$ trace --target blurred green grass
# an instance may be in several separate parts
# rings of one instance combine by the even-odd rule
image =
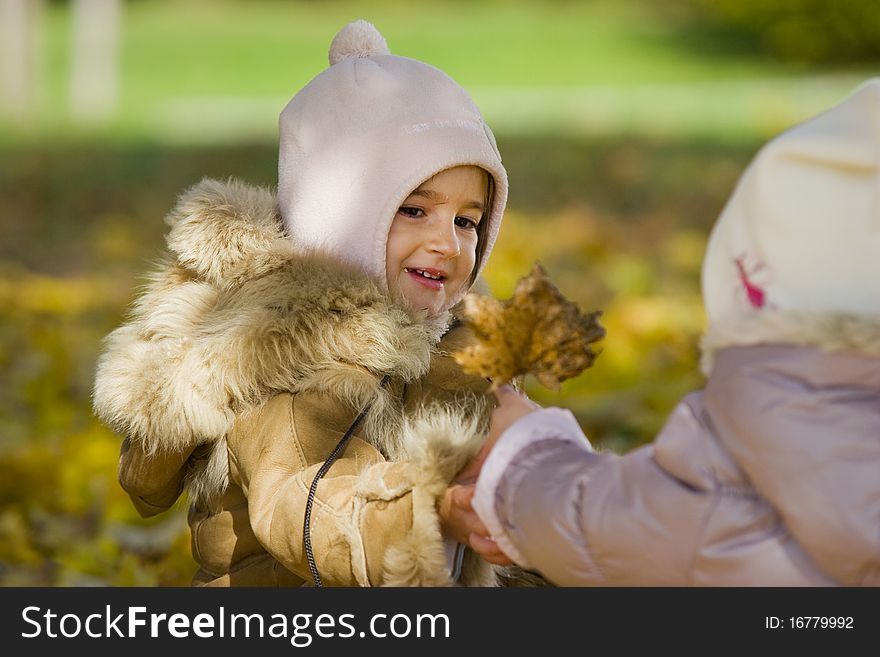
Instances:
[[[497,131],[534,133],[563,130],[583,134],[636,133],[684,137],[703,136],[726,139],[768,135],[830,104],[870,71],[843,69],[812,70],[745,49],[705,48],[704,40],[677,21],[676,4],[656,4],[638,0],[549,1],[527,0],[415,0],[405,3],[386,0],[366,4],[350,0],[281,2],[277,0],[140,0],[125,3],[121,33],[119,113],[106,125],[83,125],[70,122],[67,110],[67,81],[71,36],[69,3],[52,3],[45,13],[43,74],[38,91],[43,101],[23,124],[0,123],[0,143],[19,140],[95,138],[204,143],[275,138],[277,114],[297,89],[326,67],[329,41],[344,23],[362,17],[373,21],[384,34],[393,52],[437,64],[470,91]]]
[[[0,488],[0,585],[186,585],[192,573],[184,500],[168,515],[148,521],[139,519],[115,479],[119,440],[92,417],[90,395],[101,338],[120,323],[145,273],[163,248],[164,217],[181,191],[207,176],[275,186],[277,114],[292,94],[325,66],[328,41],[345,22],[362,16],[376,23],[395,51],[442,67],[470,90],[495,130],[510,178],[509,212],[485,276],[496,294],[505,298],[536,259],[543,263],[557,286],[586,310],[601,309],[608,334],[595,366],[554,393],[528,382],[529,392],[542,403],[569,406],[597,445],[624,452],[651,439],[679,397],[700,385],[697,343],[703,321],[699,293],[699,267],[709,229],[751,156],[768,136],[838,101],[867,74],[857,69],[807,69],[741,49],[707,51],[658,5],[630,0],[611,2],[465,0],[359,3],[348,0],[313,2],[139,0],[126,3],[122,38],[120,112],[107,124],[84,126],[72,122],[65,109],[69,8],[54,2],[46,11],[44,103],[25,121],[0,120]]]

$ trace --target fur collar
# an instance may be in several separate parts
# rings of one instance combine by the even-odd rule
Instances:
[[[880,357],[880,317],[845,315],[841,314],[770,311],[764,311],[710,327],[701,342],[702,358],[701,365],[703,373],[708,376],[712,369],[716,353],[725,348],[739,346],[752,346],[762,344],[782,344],[814,347],[831,352],[852,352],[874,357]]]
[[[104,351],[98,362],[93,401],[96,414],[117,433],[142,441],[148,450],[181,449],[222,439],[239,410],[261,403],[281,391],[328,390],[352,407],[383,406],[380,380],[386,375],[408,382],[426,373],[435,346],[451,318],[430,321],[420,314],[394,305],[371,278],[320,254],[295,255],[283,230],[273,193],[232,181],[205,180],[184,194],[166,220],[171,227],[167,240],[170,257],[153,274],[134,305],[127,322],[105,338]]]

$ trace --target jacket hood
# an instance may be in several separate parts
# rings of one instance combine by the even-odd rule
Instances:
[[[429,322],[423,314],[396,306],[379,286],[361,270],[324,256],[295,254],[284,231],[272,192],[233,181],[205,180],[184,194],[167,218],[169,258],[151,277],[124,324],[107,336],[97,368],[93,399],[96,415],[117,433],[142,441],[148,450],[178,449],[222,439],[238,411],[284,391],[323,390],[338,396],[353,408],[364,408],[384,395],[380,382],[386,376],[408,382],[426,373],[435,347],[451,318]]]

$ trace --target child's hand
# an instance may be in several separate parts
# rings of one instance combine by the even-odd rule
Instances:
[[[484,462],[497,441],[508,427],[525,415],[541,408],[542,407],[524,395],[519,393],[511,385],[502,385],[494,393],[498,403],[492,414],[490,428],[483,445],[480,450],[475,456],[460,472],[455,480],[462,483],[475,483],[478,477]]]
[[[504,385],[494,392],[499,403],[492,413],[490,429],[485,442],[476,456],[464,467],[446,490],[440,501],[439,512],[441,527],[443,534],[469,546],[485,560],[496,565],[509,565],[513,563],[501,550],[488,534],[488,531],[471,506],[477,478],[484,462],[495,443],[504,431],[520,417],[541,408],[540,406],[514,390],[510,385]]]
[[[494,392],[498,403],[492,414],[490,428],[481,452],[485,451],[487,456],[504,431],[523,416],[540,409],[540,405],[531,400],[526,396],[518,392],[511,385],[503,385]]]
[[[488,535],[488,531],[471,506],[471,500],[474,493],[475,485],[453,481],[446,490],[440,501],[439,512],[441,529],[444,536],[452,538],[470,547],[486,561],[493,564],[503,566],[514,564]]]
[[[509,384],[498,388],[495,392],[498,403],[492,414],[490,429],[484,444],[474,458],[464,467],[446,490],[440,501],[439,512],[442,534],[469,546],[485,560],[496,565],[509,565],[513,563],[501,550],[488,534],[488,531],[471,506],[471,501],[482,465],[494,445],[505,430],[522,416],[541,408],[540,406],[514,390]]]

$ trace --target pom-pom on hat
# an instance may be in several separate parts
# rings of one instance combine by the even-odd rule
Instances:
[[[770,311],[880,317],[880,77],[865,82],[837,106],[786,131],[765,145],[746,169],[711,233],[703,266],[702,283],[709,328]]]
[[[364,58],[376,55],[389,55],[390,51],[386,41],[373,24],[361,19],[350,23],[337,34],[331,43],[329,54],[329,62],[331,66],[336,64],[345,59],[351,59]]]
[[[444,169],[462,165],[474,165],[486,170],[493,180],[493,197],[483,221],[487,222],[481,257],[474,268],[480,273],[495,241],[507,199],[508,181],[493,135],[468,93],[444,72],[420,61],[390,54],[384,38],[372,24],[360,19],[347,25],[334,37],[329,50],[330,65],[292,98],[280,115],[278,200],[282,217],[296,250],[329,254],[361,267],[385,286],[386,243],[390,225],[401,203],[415,188]]]

